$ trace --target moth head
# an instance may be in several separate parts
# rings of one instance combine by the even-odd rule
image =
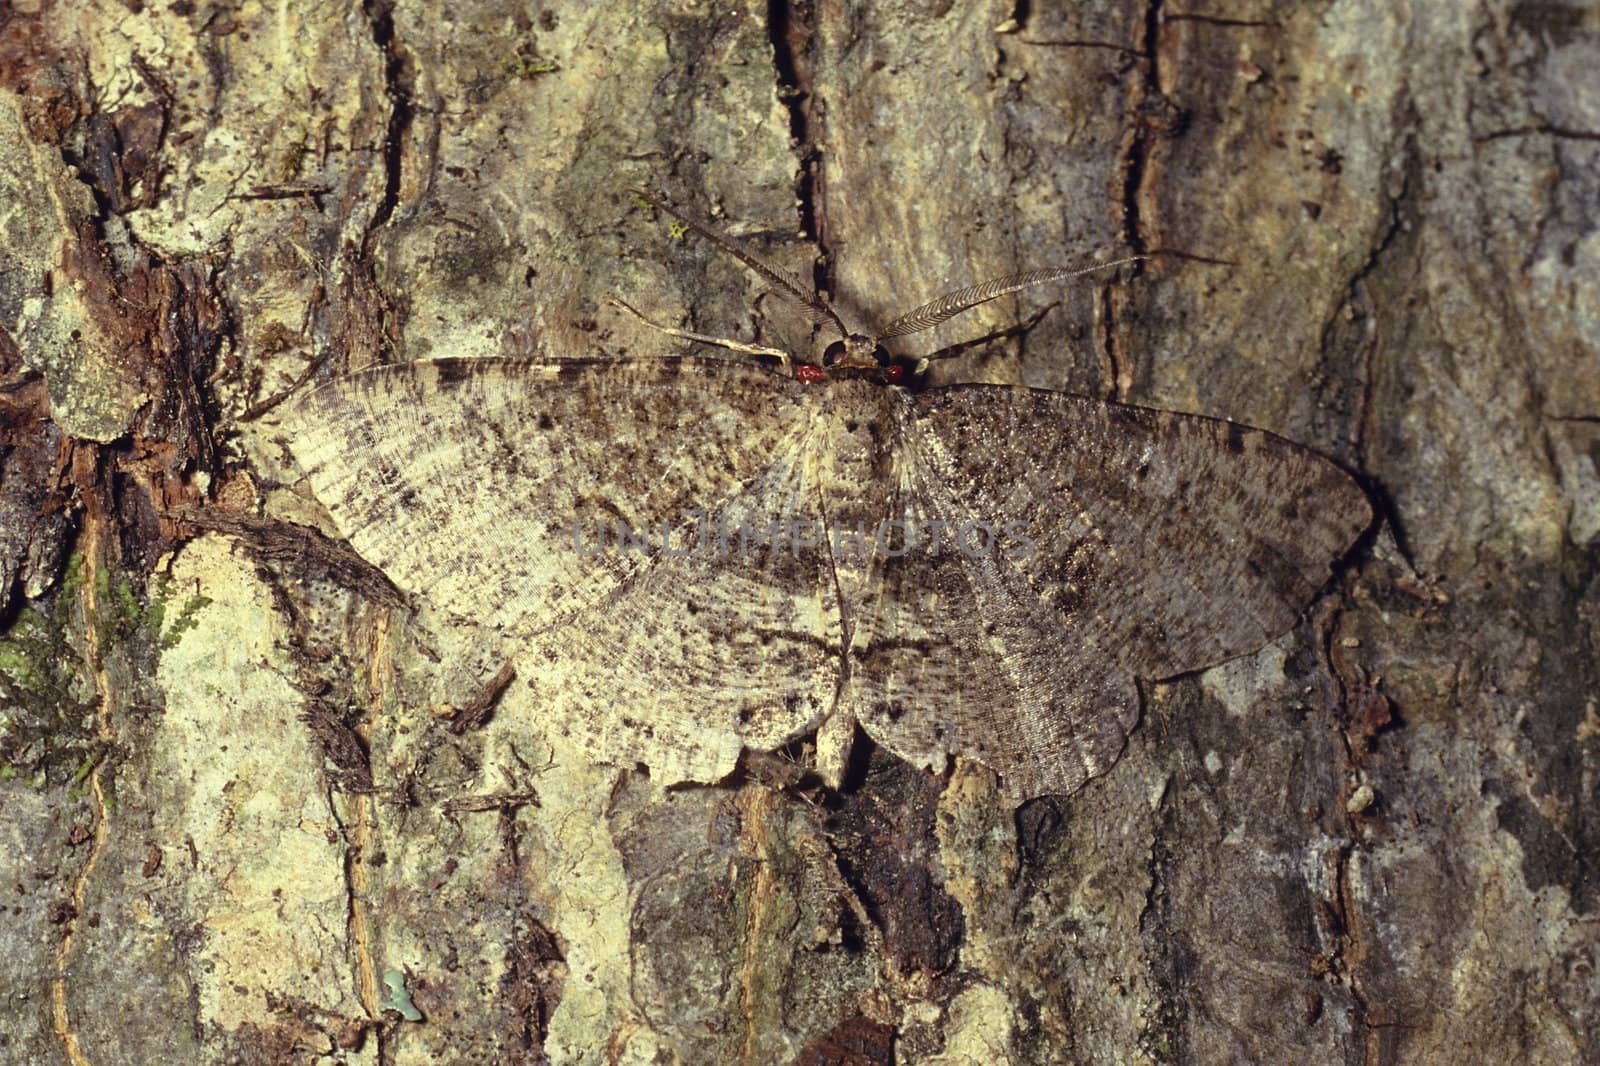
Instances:
[[[873,369],[888,366],[891,360],[888,351],[873,337],[853,332],[843,339],[832,342],[824,351],[823,362],[824,367]]]

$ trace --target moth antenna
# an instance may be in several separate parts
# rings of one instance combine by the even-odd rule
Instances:
[[[836,313],[817,295],[805,289],[797,279],[756,259],[725,236],[678,211],[663,199],[647,189],[636,189],[636,194],[654,206],[666,212],[688,228],[740,261],[759,276],[777,288],[782,294],[799,303],[813,322],[829,322],[843,338],[850,336],[850,332]]]
[[[660,324],[652,320],[617,296],[613,295],[608,298],[611,303],[632,315],[647,326],[662,333],[679,338],[707,344],[747,354],[777,357],[785,371],[790,370],[790,354],[784,350],[748,344],[727,339],[704,335]]]
[[[1084,267],[1063,267],[1035,270],[1002,276],[980,284],[952,291],[922,305],[894,320],[877,333],[877,340],[881,341],[926,330],[968,309],[1023,289],[1144,260],[1148,256],[1133,256],[1107,263]]]

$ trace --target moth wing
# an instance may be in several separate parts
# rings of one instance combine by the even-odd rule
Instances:
[[[1138,715],[1138,694],[1132,677],[1106,658],[1075,653],[1084,642],[1076,619],[1059,617],[1040,602],[1023,576],[994,553],[964,554],[951,545],[949,533],[970,519],[942,479],[915,452],[903,454],[892,514],[912,528],[927,530],[942,522],[941,546],[923,536],[918,543],[880,545],[878,598],[853,636],[848,706],[871,737],[914,763],[941,768],[948,754],[958,754],[996,769],[1013,804],[1044,793],[1070,793],[1114,764]]]
[[[402,588],[465,620],[500,630],[521,648],[519,676],[530,686],[542,724],[572,735],[601,762],[646,761],[666,779],[711,779],[729,772],[741,746],[774,747],[816,720],[834,698],[838,672],[838,610],[821,547],[744,552],[740,529],[767,529],[815,506],[815,477],[807,461],[813,419],[796,382],[746,365],[692,359],[545,364],[491,359],[425,361],[370,370],[317,389],[281,420],[282,435],[336,524],[357,551]],[[728,548],[698,538],[725,528],[734,536]]]
[[[963,526],[995,539],[986,551],[913,552],[885,561],[881,600],[851,652],[857,719],[892,748],[930,759],[947,750],[975,758],[1002,772],[1012,799],[1072,789],[1113,762],[1137,713],[1133,677],[1160,678],[1195,670],[1247,653],[1292,626],[1339,558],[1371,522],[1370,506],[1359,486],[1333,463],[1266,432],[1206,418],[1111,404],[1058,393],[988,386],[960,386],[924,393],[900,409],[901,505],[959,536]]]
[[[1337,464],[1269,432],[1206,417],[1114,404],[1055,392],[979,385],[938,390],[919,397],[908,434],[928,476],[940,478],[958,512],[977,520],[1007,522],[1027,543],[1002,555],[1051,613],[1075,620],[1088,653],[1108,658],[1136,676],[1157,679],[1204,668],[1252,651],[1293,626],[1300,613],[1331,576],[1331,567],[1372,522],[1366,493]],[[1014,448],[993,449],[994,439],[1015,441]]]
[[[562,730],[597,763],[646,762],[658,781],[714,781],[731,772],[742,748],[770,751],[817,724],[834,705],[839,674],[839,606],[831,581],[832,565],[825,543],[795,543],[786,533],[820,514],[808,453],[796,449],[777,455],[766,472],[726,503],[716,520],[696,530],[685,529],[670,553],[661,555],[571,622],[536,636],[521,662],[545,728]]]
[[[774,455],[796,447],[810,420],[794,381],[743,364],[685,359],[550,363],[495,359],[445,359],[373,368],[310,392],[280,423],[280,433],[343,536],[398,586],[461,618],[523,637],[561,624],[607,596],[649,563],[645,554],[615,551],[584,554],[602,524],[638,532],[679,528],[699,511],[714,511],[768,469]]]

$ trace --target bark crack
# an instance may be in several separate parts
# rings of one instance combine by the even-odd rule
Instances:
[[[379,989],[379,968],[375,960],[373,928],[368,900],[370,887],[363,855],[374,831],[373,795],[364,793],[347,794],[351,807],[348,821],[339,818],[334,783],[324,781],[324,800],[340,826],[344,842],[342,869],[346,908],[346,931],[349,954],[353,962],[355,991],[373,1030],[380,1062],[385,1054],[385,1047]]]
[[[1122,236],[1125,243],[1138,255],[1148,252],[1143,232],[1142,201],[1145,194],[1152,143],[1152,130],[1148,123],[1136,119],[1124,155],[1124,178],[1122,192],[1123,219]],[[1145,7],[1140,45],[1136,54],[1143,57],[1136,112],[1143,111],[1145,101],[1152,96],[1165,97],[1161,90],[1160,47],[1161,28],[1164,20],[1164,0],[1149,0]]]
[[[1137,256],[1150,252],[1144,231],[1143,202],[1149,193],[1150,161],[1155,136],[1160,129],[1169,128],[1173,123],[1149,120],[1147,113],[1151,102],[1158,102],[1160,112],[1176,111],[1161,90],[1162,75],[1160,50],[1165,0],[1148,0],[1144,9],[1139,47],[1127,51],[1138,59],[1139,82],[1133,93],[1133,123],[1125,137],[1121,163],[1122,179],[1120,194],[1122,242]],[[1121,304],[1112,294],[1113,283],[1102,288],[1098,306],[1101,322],[1101,345],[1107,378],[1106,398],[1126,401],[1132,385],[1131,361],[1124,351]],[[1137,263],[1133,267],[1134,278],[1142,272]]]
[[[1389,197],[1388,217],[1375,245],[1350,277],[1347,289],[1353,292],[1361,288],[1369,277],[1375,272],[1387,252],[1391,249],[1402,230],[1401,203],[1406,200],[1411,186],[1411,176],[1408,172],[1403,174],[1401,188],[1396,195]],[[1364,389],[1356,423],[1358,453],[1365,436],[1365,420],[1371,409],[1371,360],[1378,346],[1375,340],[1364,349],[1363,381]],[[1325,348],[1331,323],[1325,323],[1319,341],[1320,346]]]
[[[812,104],[814,80],[809,51],[814,29],[811,24],[812,10],[808,2],[791,3],[786,0],[769,0],[767,7],[768,34],[772,49],[776,92],[788,115],[791,146],[798,160],[794,186],[801,235],[817,245],[818,254],[813,263],[812,289],[818,292],[831,291],[829,266],[831,262],[824,233],[825,225],[819,194],[819,159],[814,140],[815,115]]]
[[[1346,808],[1344,838],[1332,854],[1332,893],[1328,902],[1327,929],[1330,945],[1322,965],[1323,972],[1347,989],[1356,1009],[1351,1027],[1361,1035],[1364,1064],[1375,1064],[1386,1060],[1380,1045],[1383,1020],[1374,1017],[1374,1009],[1360,985],[1359,970],[1367,955],[1367,946],[1359,930],[1357,917],[1359,906],[1351,876],[1351,860],[1361,842],[1357,816]],[[1363,729],[1365,718],[1353,722],[1352,707],[1363,697],[1352,691],[1366,689],[1365,676],[1357,665],[1348,663],[1340,653],[1342,610],[1333,605],[1318,623],[1320,655],[1334,687],[1334,717],[1347,767],[1352,771],[1338,795],[1342,807],[1347,803],[1353,791],[1352,785],[1364,762],[1363,751],[1374,728]],[[1352,727],[1359,736],[1352,737]]]
[[[1494,131],[1474,137],[1474,143],[1484,143],[1495,140],[1516,137],[1545,135],[1557,138],[1585,141],[1600,141],[1600,131],[1594,131],[1577,129],[1542,122]]]
[[[738,961],[740,1010],[744,1023],[742,1049],[743,1061],[756,1061],[762,1016],[761,1005],[763,996],[762,977],[767,956],[770,919],[775,895],[775,881],[766,861],[766,853],[770,844],[768,821],[773,794],[764,788],[747,791],[748,801],[743,810],[742,824],[749,832],[746,841],[754,859],[754,883],[748,895],[748,912],[743,949]]]
[[[370,26],[373,42],[384,55],[384,88],[390,104],[383,145],[384,169],[384,193],[367,229],[364,252],[368,250],[373,235],[391,219],[398,203],[402,177],[404,144],[412,118],[413,75],[409,56],[395,33],[393,16],[394,0],[364,0],[363,9]]]
[[[1358,470],[1367,469],[1367,448],[1375,433],[1374,423],[1378,416],[1378,409],[1374,399],[1377,362],[1383,349],[1382,321],[1374,306],[1371,311],[1374,327],[1371,335],[1362,346],[1357,370],[1359,391],[1351,424],[1350,453]],[[1364,298],[1368,279],[1376,272],[1405,228],[1401,208],[1413,186],[1411,170],[1417,163],[1413,144],[1407,142],[1407,162],[1398,193],[1389,198],[1388,218],[1381,234],[1363,261],[1351,275],[1347,288],[1352,298],[1370,305],[1371,301]],[[1400,515],[1386,491],[1380,489],[1377,495],[1382,518],[1388,525],[1397,547],[1409,564],[1412,556]],[[1326,353],[1332,321],[1324,323],[1319,339],[1319,351]]]
[[[1267,20],[1236,19],[1192,13],[1176,12],[1165,15],[1165,21],[1184,21],[1224,27],[1263,28],[1263,27],[1278,28],[1280,24]]]
[[[67,970],[80,918],[84,912],[90,876],[106,846],[108,811],[102,775],[106,759],[96,759],[87,778],[93,801],[93,830],[83,862],[72,883],[69,908],[65,910],[64,930],[56,949],[56,965],[51,987],[53,1021],[68,1060],[75,1066],[89,1066],[90,1060],[84,1053],[70,1014]],[[92,620],[112,610],[111,605],[100,602],[101,581],[96,580],[96,573],[108,565],[99,548],[101,527],[109,520],[109,513],[91,505],[87,509],[82,550],[87,578],[79,591],[85,622],[83,629],[87,660],[98,698],[95,716],[95,730],[101,745],[107,748],[113,743],[112,708],[117,689],[104,667],[104,649],[99,629]]]
[[[1100,398],[1108,400],[1124,399],[1122,384],[1123,367],[1126,362],[1120,353],[1119,318],[1117,302],[1113,297],[1113,286],[1117,283],[1113,282],[1096,288],[1094,318],[1099,325],[1100,341],[1099,347],[1105,384]]]

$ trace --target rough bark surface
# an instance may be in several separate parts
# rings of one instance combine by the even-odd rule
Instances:
[[[782,4],[245,3],[15,0],[0,10],[0,759],[0,1060],[33,1064],[554,1062],[558,1063],[1571,1062],[1600,1060],[1595,784],[1600,754],[1600,244],[1593,207],[1600,195],[1600,19],[1585,5],[1508,3]],[[439,355],[651,355],[672,344],[606,304],[608,292],[690,329],[805,350],[807,324],[727,257],[673,232],[627,190],[649,184],[788,270],[821,281],[856,318],[881,322],[955,285],[1108,252],[1160,252],[1135,276],[1010,299],[941,326],[927,347],[1015,324],[1053,298],[1062,305],[1023,332],[938,367],[939,380],[1017,382],[1239,420],[1316,448],[1364,476],[1385,520],[1295,630],[1250,658],[1148,690],[1123,760],[1080,792],[1008,811],[988,770],[959,762],[936,778],[865,747],[843,793],[821,791],[779,756],[720,786],[663,790],[644,769],[592,765],[546,734],[491,655],[404,598],[339,542],[262,419],[286,394],[372,364]]]

